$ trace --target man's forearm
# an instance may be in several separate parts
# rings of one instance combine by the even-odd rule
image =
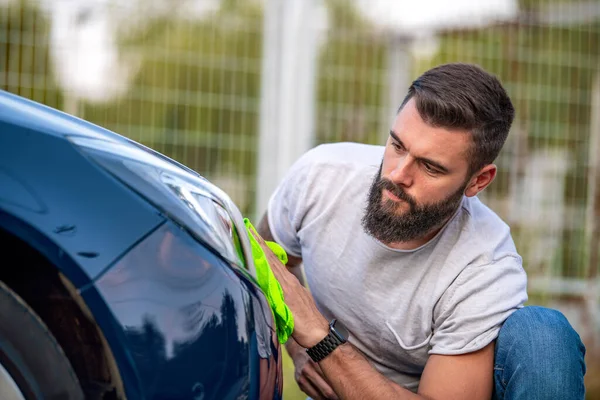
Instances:
[[[358,350],[348,343],[340,346],[324,359],[319,364],[325,376],[340,399],[348,400],[391,399],[396,399],[400,400],[409,399],[424,399],[424,398],[405,389],[391,381],[378,372],[365,358]]]

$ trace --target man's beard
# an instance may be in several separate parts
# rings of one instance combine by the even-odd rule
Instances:
[[[365,214],[362,219],[362,225],[366,232],[383,243],[391,243],[406,242],[424,237],[434,229],[440,227],[458,208],[462,200],[467,181],[457,191],[438,203],[418,205],[415,199],[407,194],[404,190],[387,179],[381,177],[381,166],[371,185]],[[396,202],[390,199],[382,201],[383,197],[382,192],[384,188],[404,202]],[[396,212],[405,203],[409,206],[409,210],[401,213]]]

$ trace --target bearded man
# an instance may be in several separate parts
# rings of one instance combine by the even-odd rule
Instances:
[[[301,389],[312,398],[373,399],[584,399],[585,349],[579,337],[560,312],[542,307],[524,306],[528,298],[526,274],[507,225],[476,197],[495,179],[497,168],[493,163],[504,144],[514,118],[514,106],[498,79],[476,65],[447,63],[427,71],[412,83],[392,125],[385,147],[343,142],[315,147],[297,160],[272,196],[258,230],[263,238],[277,242],[287,251],[293,275],[270,252],[260,237],[272,268],[281,285],[295,320],[294,338],[285,345],[296,367],[296,378]],[[309,290],[302,286],[305,275]]]

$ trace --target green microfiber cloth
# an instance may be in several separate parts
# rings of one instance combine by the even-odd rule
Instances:
[[[286,343],[294,329],[294,320],[290,308],[285,304],[283,292],[268,263],[267,258],[262,248],[251,232],[258,234],[247,217],[244,221],[249,237],[253,259],[256,268],[257,280],[259,286],[265,294],[271,308],[276,326],[278,338],[280,343]],[[267,245],[280,260],[283,264],[287,264],[288,260],[285,250],[275,242],[265,241]]]

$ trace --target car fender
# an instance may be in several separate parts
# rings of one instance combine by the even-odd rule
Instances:
[[[50,135],[0,121],[0,227],[28,243],[54,263],[78,288],[91,282],[114,263],[124,253],[166,219],[149,203],[89,160],[64,138]]]

